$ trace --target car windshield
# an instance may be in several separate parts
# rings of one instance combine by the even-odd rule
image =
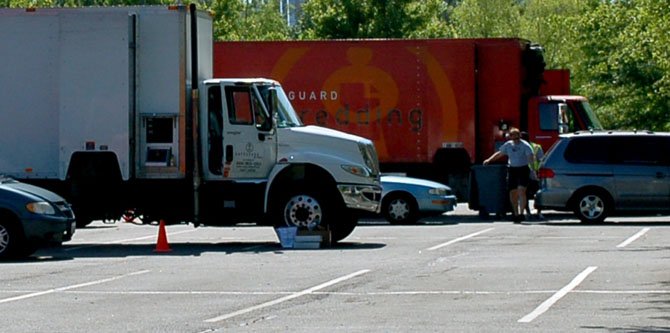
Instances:
[[[597,117],[587,101],[583,101],[576,104],[576,112],[579,113],[580,119],[583,119],[585,123],[585,128],[591,130],[603,130],[603,128]]]
[[[272,106],[272,110],[277,116],[277,127],[280,128],[295,127],[304,126],[291,104],[288,98],[281,87],[268,85],[258,87],[259,92],[265,101]],[[275,94],[271,94],[270,91],[275,91]],[[272,96],[276,96],[273,101]]]

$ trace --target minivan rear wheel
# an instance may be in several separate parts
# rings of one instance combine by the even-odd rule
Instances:
[[[595,190],[590,190],[586,191],[583,191],[577,194],[574,201],[574,212],[582,223],[600,223],[604,221],[612,209],[609,198],[603,191]]]

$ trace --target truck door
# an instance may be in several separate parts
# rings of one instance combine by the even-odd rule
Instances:
[[[208,165],[211,173],[221,175],[224,179],[235,180],[257,180],[266,179],[276,160],[276,131],[272,128],[271,117],[254,85],[236,85],[232,86],[211,86],[208,91],[208,104],[218,104],[217,98],[222,98],[221,108],[209,107],[209,142]]]
[[[551,101],[545,101],[539,102],[536,100],[529,103],[529,110],[538,110],[535,112],[529,112],[528,117],[528,130],[530,140],[541,145],[544,151],[547,151],[556,140],[559,134],[573,132],[579,128],[566,103]]]

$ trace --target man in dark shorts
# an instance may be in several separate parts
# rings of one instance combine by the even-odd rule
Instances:
[[[482,162],[486,165],[494,161],[502,158],[506,156],[508,160],[508,170],[507,181],[514,222],[519,223],[524,220],[523,214],[527,203],[526,190],[530,180],[530,171],[529,164],[534,163],[534,156],[532,148],[528,142],[521,139],[519,129],[515,128],[510,128],[509,133],[509,140],[502,145],[499,150],[490,157]]]

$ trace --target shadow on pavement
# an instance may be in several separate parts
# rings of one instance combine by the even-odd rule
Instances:
[[[46,262],[66,260],[77,258],[117,258],[137,256],[199,256],[206,253],[228,254],[251,253],[270,253],[281,254],[298,251],[366,250],[382,248],[387,245],[382,243],[367,243],[349,242],[343,241],[330,246],[316,249],[302,249],[282,248],[279,242],[232,242],[210,243],[193,243],[189,242],[169,244],[169,251],[164,252],[156,251],[157,247],[153,244],[74,244],[51,248],[40,249],[31,257],[11,262]]]

